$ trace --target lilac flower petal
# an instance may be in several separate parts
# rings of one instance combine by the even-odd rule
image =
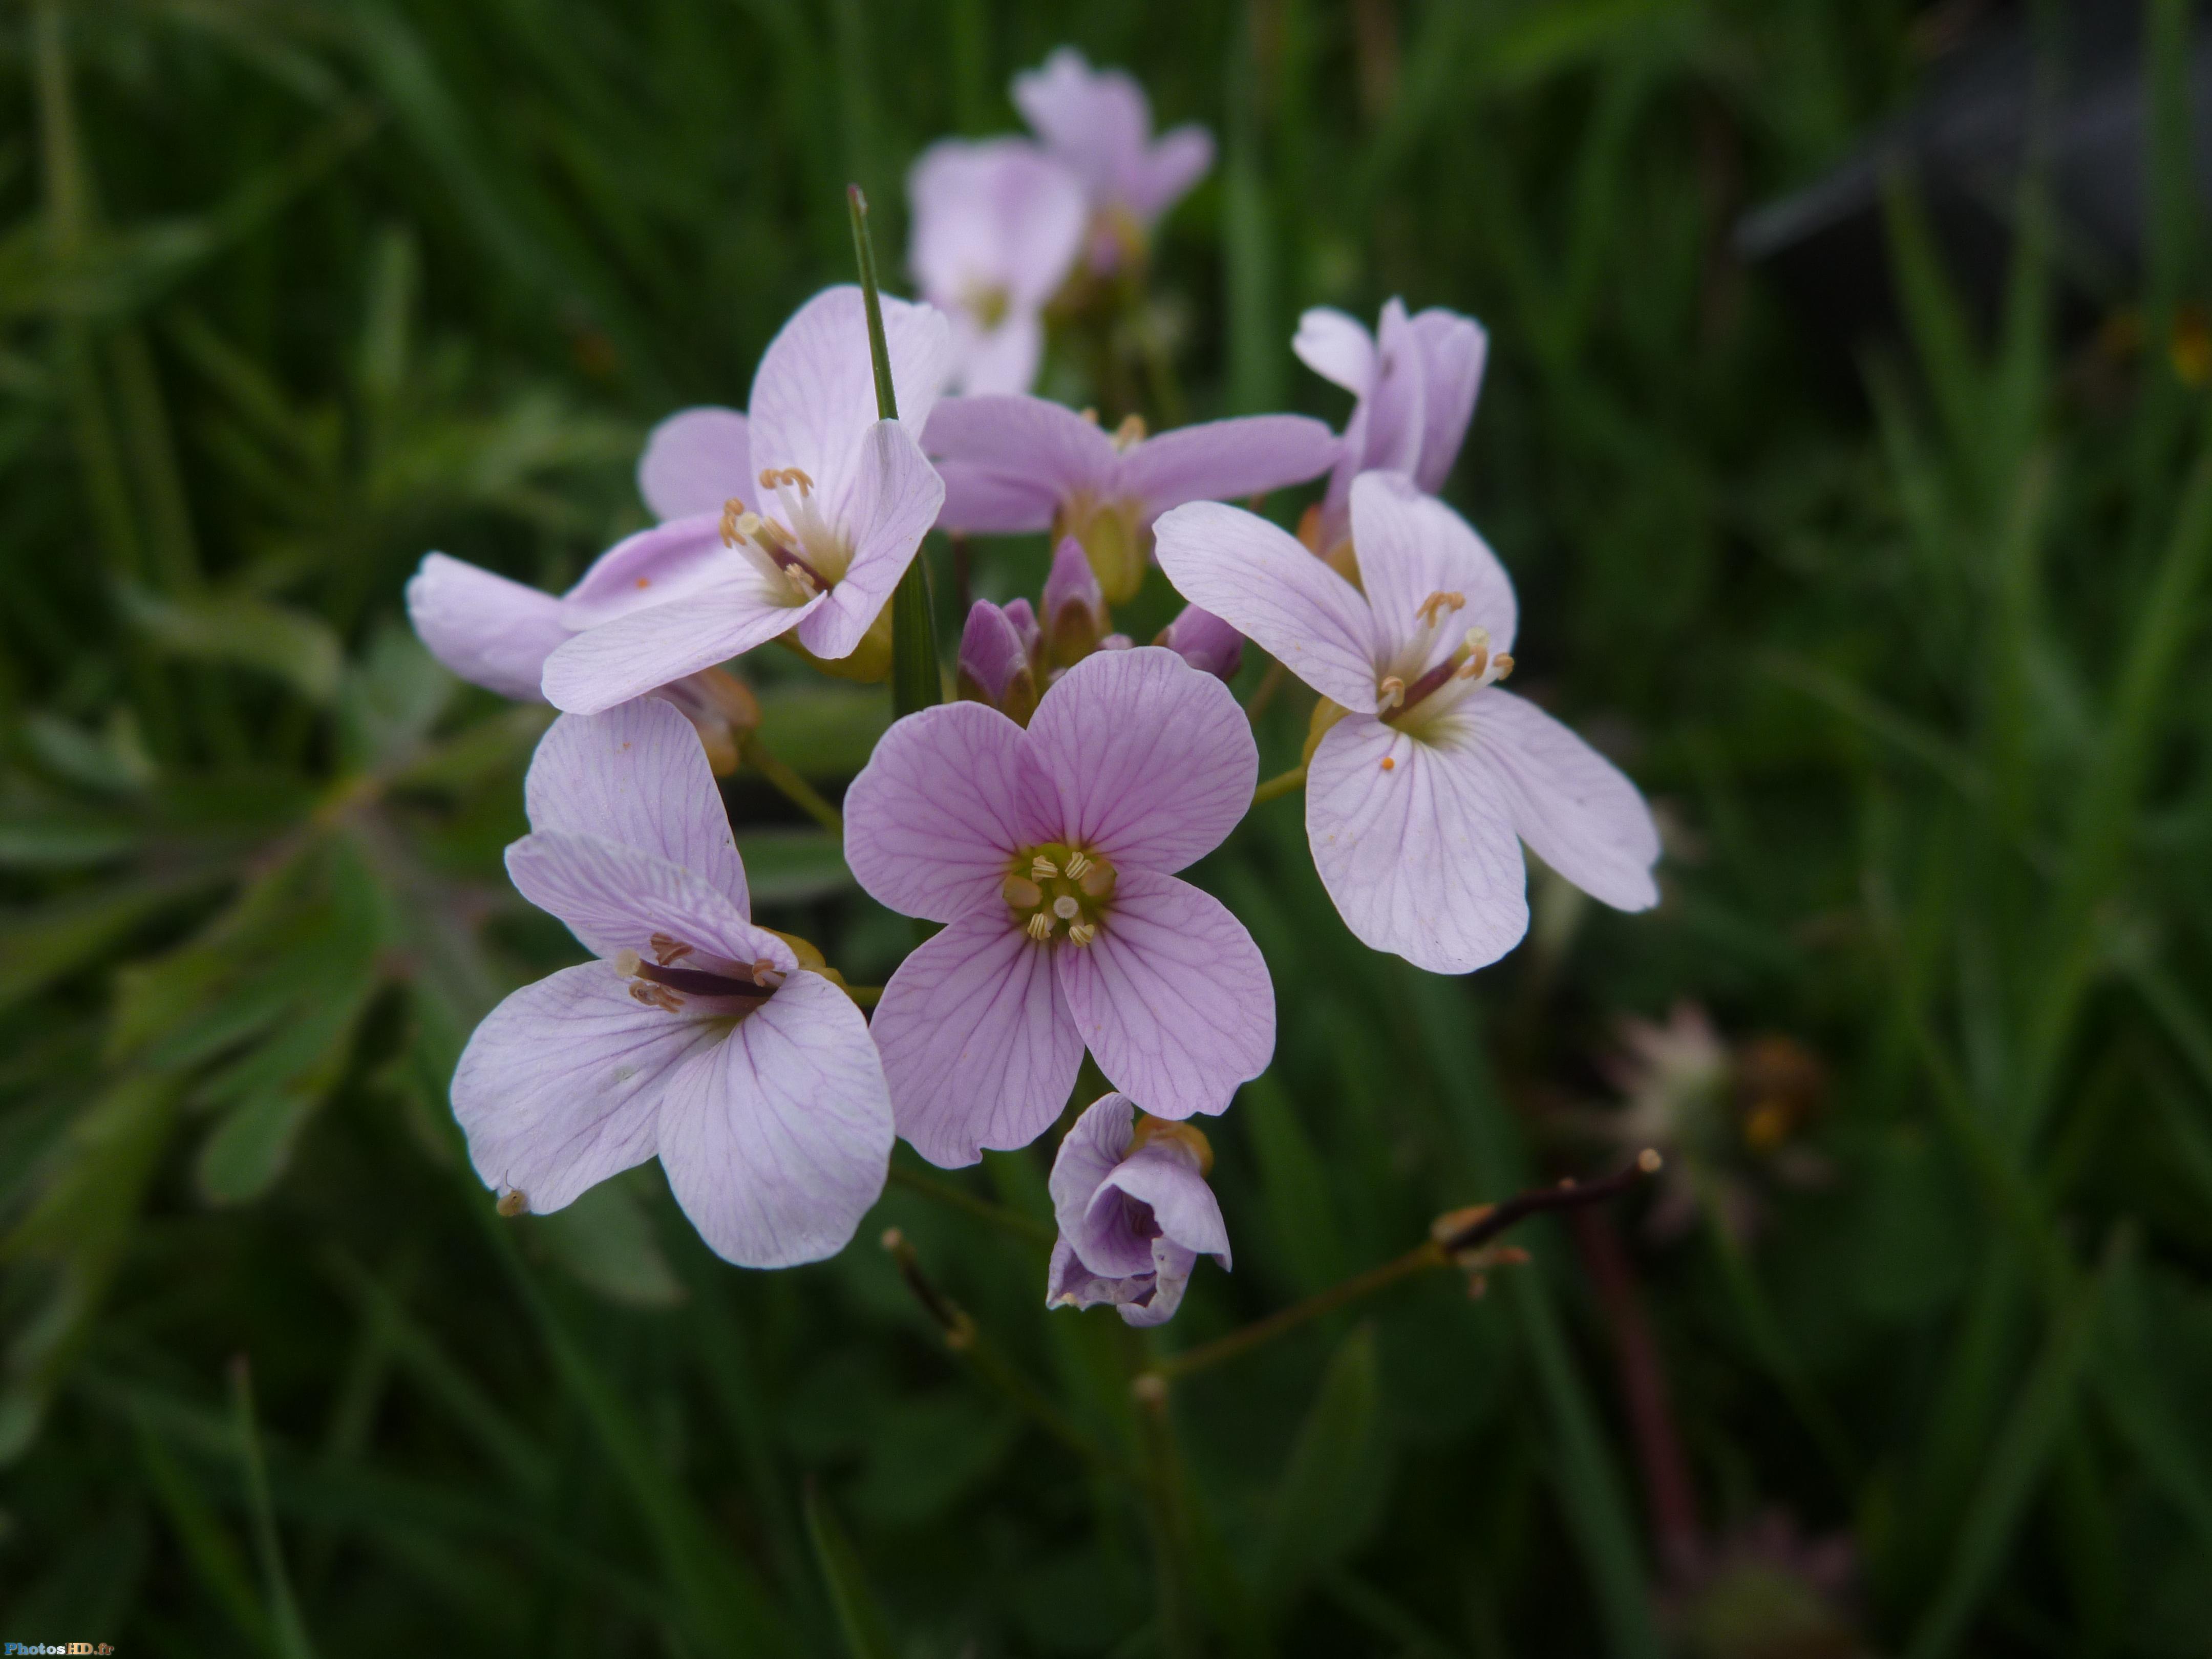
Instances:
[[[889,1085],[897,1131],[927,1159],[944,1168],[973,1164],[983,1147],[1012,1149],[1025,1146],[1052,1124],[1074,1083],[1084,1048],[1054,977],[1051,951],[1030,941],[996,899],[990,906],[962,915],[909,954],[886,984],[872,1026]]]
[[[659,1115],[659,1152],[673,1194],[711,1248],[726,1260],[748,1267],[777,1267],[823,1259],[842,1249],[882,1190],[894,1136],[884,1075],[861,1013],[843,992],[815,973],[800,971],[709,1051],[696,1055],[670,1079]]]
[[[864,447],[878,416],[862,296],[857,286],[843,285],[818,292],[787,321],[763,353],[749,400],[753,462],[763,470],[797,467],[809,476],[822,510],[833,522],[842,520],[861,470]],[[883,297],[883,319],[901,422],[915,435],[924,431],[949,368],[950,342],[946,319],[932,307]]]
[[[1056,946],[1054,962],[1075,1029],[1111,1082],[1158,1117],[1176,1119],[1226,1109],[1238,1085],[1264,1071],[1273,1050],[1275,1003],[1265,963],[1245,928],[1217,899],[1175,878],[1140,868],[1121,872],[1112,905],[1090,947]]]
[[[1412,326],[1424,368],[1424,434],[1414,477],[1422,489],[1432,495],[1441,492],[1460,451],[1476,404],[1486,361],[1487,333],[1471,319],[1442,308],[1427,309],[1412,318]]]
[[[1374,616],[1361,592],[1294,538],[1256,515],[1220,503],[1200,502],[1182,507],[1162,517],[1156,529],[1158,560],[1179,593],[1223,618],[1265,649],[1321,695],[1356,711],[1370,711],[1376,706],[1377,661],[1381,648]]]
[[[1428,641],[1423,668],[1450,653],[1474,626],[1487,629],[1492,653],[1510,652],[1517,624],[1517,605],[1509,576],[1482,538],[1449,505],[1420,492],[1410,478],[1400,474],[1368,472],[1354,483],[1352,499],[1352,524],[1362,582],[1387,651],[1394,654],[1415,641]],[[1449,614],[1443,627],[1431,631],[1420,619],[1420,606],[1439,592],[1462,594],[1465,607]]]
[[[1206,128],[1188,123],[1167,131],[1145,152],[1127,186],[1127,205],[1141,223],[1152,225],[1210,172],[1214,158],[1214,141]]]
[[[1190,1151],[1173,1143],[1154,1140],[1139,1147],[1109,1174],[1104,1184],[1150,1207],[1163,1237],[1188,1250],[1213,1256],[1224,1268],[1230,1265],[1231,1246],[1219,1204]]]
[[[1108,615],[1104,594],[1081,543],[1073,536],[1060,539],[1041,596],[1042,626],[1048,635],[1057,631],[1063,609],[1073,605],[1087,613],[1086,631],[1094,637],[1103,633]]]
[[[960,672],[975,683],[995,705],[1002,702],[1015,673],[1030,666],[1027,653],[1016,625],[1003,608],[988,600],[976,600],[971,606],[958,648],[957,663]]]
[[[1033,608],[1026,598],[1015,598],[1003,607],[1006,616],[1021,640],[1024,652],[1032,658],[1036,657],[1041,641],[1042,632]]]
[[[1182,656],[1191,666],[1227,682],[1234,679],[1241,665],[1243,637],[1226,622],[1196,605],[1186,605],[1156,642]]]
[[[1656,904],[1659,894],[1651,872],[1662,848],[1650,810],[1632,781],[1576,733],[1530,702],[1494,686],[1477,693],[1464,707],[1480,750],[1502,783],[1507,808],[1519,836],[1553,870],[1610,906],[1632,912]]]
[[[1118,1310],[1126,1323],[1137,1328],[1156,1327],[1168,1322],[1178,1310],[1196,1261],[1196,1254],[1164,1238],[1155,1242],[1154,1255],[1155,1268],[1152,1294],[1144,1300],[1122,1303]]]
[[[1331,535],[1342,535],[1347,528],[1352,485],[1358,477],[1370,471],[1413,471],[1421,460],[1425,428],[1424,364],[1419,344],[1401,302],[1395,298],[1385,303],[1378,328],[1374,372],[1348,422],[1342,440],[1342,455],[1334,469],[1323,500],[1322,516]]]
[[[1035,383],[1046,343],[1043,326],[1036,311],[1011,312],[994,329],[984,330],[963,315],[952,321],[952,350],[955,367],[948,380],[948,390],[978,395],[1017,395],[1028,392]]]
[[[650,434],[636,469],[640,494],[657,518],[665,520],[706,514],[720,514],[727,501],[737,497],[751,507],[757,505],[747,418],[738,411],[713,405],[683,410],[657,423]]]
[[[1364,325],[1339,309],[1317,306],[1303,313],[1291,345],[1295,354],[1311,370],[1358,398],[1364,395],[1372,381],[1375,366],[1375,341]]]
[[[820,594],[793,605],[789,589],[741,558],[732,560],[724,579],[678,603],[661,605],[622,617],[574,636],[546,659],[543,684],[545,695],[556,706],[573,713],[594,714],[740,654],[801,623],[828,596]]]
[[[560,601],[562,620],[571,631],[580,631],[647,608],[678,601],[702,588],[729,578],[744,561],[722,543],[719,509],[675,520],[626,538],[600,556]]]
[[[696,730],[682,713],[662,701],[641,698],[594,716],[562,715],[539,742],[525,781],[529,822],[536,832],[591,836],[632,848],[690,871],[725,897],[741,916],[750,912],[747,886],[727,814]]]
[[[789,947],[770,932],[753,927],[729,899],[698,875],[650,854],[589,836],[534,833],[510,845],[505,859],[511,878],[526,900],[561,919],[586,947],[603,957],[629,949],[650,958],[653,935],[660,933],[734,963],[765,960],[787,971],[796,964]]]
[[[459,1062],[451,1089],[453,1110],[467,1138],[471,1164],[488,1187],[520,1190],[533,1212],[562,1209],[590,1187],[654,1156],[662,1088],[672,1072],[720,1037],[718,1024],[686,1018],[631,1000],[623,980],[602,962],[562,970],[508,996],[477,1026]]]
[[[947,310],[969,293],[995,290],[1012,309],[1032,313],[1058,289],[1073,266],[1086,224],[1087,210],[1082,183],[1068,168],[1025,137],[1008,137],[977,142],[948,139],[933,145],[917,159],[907,179],[914,228],[909,261],[916,279],[933,302]]]
[[[1038,764],[1029,780],[1031,821],[1054,825],[1057,839],[1103,854],[1119,867],[1172,872],[1219,845],[1249,809],[1257,777],[1258,757],[1248,720],[1226,687],[1167,650],[1149,647],[1095,653],[1071,667],[1044,695],[1027,729],[1028,750]]]
[[[970,702],[939,705],[898,720],[884,737],[844,797],[845,854],[856,881],[877,901],[904,915],[944,922],[981,908],[1002,921],[1007,913],[1000,890],[1018,848],[1051,838],[1025,808],[1026,779],[1034,769],[1021,727],[994,709]]]
[[[551,596],[440,553],[429,553],[406,586],[405,600],[413,629],[435,658],[458,677],[517,701],[544,701],[539,687],[544,659],[571,635],[560,619],[560,601]]]
[[[1364,943],[1436,973],[1464,973],[1497,960],[1518,943],[1528,927],[1525,865],[1491,766],[1461,710],[1433,723],[1421,742],[1370,716],[1347,715],[1325,734],[1309,767],[1305,805],[1309,842],[1318,874],[1349,929]]]
[[[854,547],[847,573],[829,590],[821,606],[799,623],[799,639],[813,654],[830,661],[851,654],[890,597],[939,513],[945,488],[903,422],[877,422],[866,433],[844,520]]]
[[[1011,94],[1024,118],[1054,151],[1079,173],[1096,199],[1104,204],[1121,200],[1127,179],[1140,163],[1150,138],[1151,114],[1148,100],[1134,81],[1121,70],[1094,71],[1079,50],[1064,46],[1054,52],[1041,70],[1016,75]]]
[[[1034,397],[949,398],[939,404],[924,436],[924,447],[945,480],[945,501],[939,517],[942,526],[955,533],[1012,534],[1046,530],[1061,502],[1085,491],[1103,492],[1115,477],[1117,459],[1111,440],[1097,424],[1054,403]]]
[[[1047,1306],[1052,1308],[1071,1305],[1081,1310],[1103,1304],[1121,1305],[1152,1289],[1149,1273],[1140,1279],[1108,1278],[1091,1273],[1065,1238],[1055,1243],[1048,1265]]]
[[[1121,459],[1121,488],[1141,503],[1140,523],[1148,523],[1164,511],[1192,501],[1240,498],[1304,482],[1326,472],[1339,456],[1339,441],[1325,422],[1299,415],[1263,415],[1200,423],[1165,432],[1134,446]]]
[[[1047,1183],[1061,1237],[1071,1239],[1082,1231],[1092,1201],[1106,1179],[1127,1156],[1134,1127],[1134,1105],[1127,1096],[1115,1091],[1100,1097],[1082,1112],[1063,1138]]]

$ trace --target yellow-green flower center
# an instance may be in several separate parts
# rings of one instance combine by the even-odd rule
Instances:
[[[1001,890],[1016,922],[1034,940],[1041,944],[1062,937],[1078,946],[1088,946],[1095,939],[1113,896],[1116,877],[1112,865],[1097,853],[1054,842],[1022,849],[1014,856]]]

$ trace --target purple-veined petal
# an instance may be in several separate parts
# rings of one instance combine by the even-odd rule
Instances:
[[[908,955],[885,986],[872,1027],[889,1085],[897,1131],[924,1158],[944,1168],[976,1162],[982,1148],[1012,1149],[1025,1146],[1053,1123],[1075,1081],[1083,1047],[1054,978],[1051,949],[1030,941],[995,898],[990,906],[963,915]]]
[[[1213,1256],[1224,1269],[1231,1265],[1231,1248],[1225,1224],[1217,1198],[1188,1149],[1168,1140],[1153,1140],[1138,1147],[1108,1176],[1104,1185],[1149,1206],[1163,1237],[1186,1250]]]
[[[659,1117],[659,1154],[675,1197],[709,1246],[727,1261],[748,1267],[777,1267],[823,1259],[842,1249],[882,1190],[894,1138],[889,1099],[880,1064],[861,1013],[843,992],[815,973],[799,970],[710,1051],[696,1056],[669,1079]]]
[[[818,292],[793,314],[764,351],[749,400],[753,462],[761,470],[796,468],[807,474],[823,513],[833,522],[842,522],[860,476],[865,442],[879,419],[862,296],[857,286],[842,285]],[[945,319],[932,307],[886,297],[882,298],[882,313],[900,420],[915,435],[924,431],[950,366],[950,337]]]
[[[525,781],[529,821],[536,832],[591,836],[646,852],[690,872],[726,897],[741,916],[750,914],[747,888],[727,813],[696,730],[682,713],[664,702],[642,698],[593,716],[567,714],[558,718],[538,746]]]
[[[1156,527],[1158,560],[1179,592],[1224,620],[1268,652],[1321,695],[1354,710],[1370,711],[1376,706],[1377,662],[1381,651],[1374,616],[1361,592],[1291,536],[1255,514],[1222,504],[1200,501],[1164,515]]]
[[[1306,826],[1317,872],[1347,927],[1361,942],[1437,973],[1464,973],[1495,961],[1517,945],[1528,926],[1525,864],[1494,775],[1463,719],[1464,706],[1431,723],[1421,741],[1371,717],[1350,714],[1327,732],[1310,763],[1306,789]]]
[[[694,514],[629,536],[599,556],[560,601],[562,620],[571,632],[578,632],[639,611],[676,601],[733,576],[744,558],[725,545],[720,536],[720,507],[711,513]]]
[[[657,1150],[657,1121],[664,1086],[670,1073],[720,1036],[720,1023],[688,1018],[632,1000],[622,979],[603,962],[563,969],[506,998],[476,1029],[459,1063],[452,1085],[453,1109],[466,1135],[471,1164],[489,1187],[521,1191],[532,1212],[558,1211],[596,1183],[653,1157]]]
[[[1156,1327],[1170,1321],[1179,1309],[1196,1261],[1195,1254],[1164,1238],[1154,1241],[1154,1273],[1152,1295],[1143,1300],[1121,1303],[1118,1310],[1125,1323],[1139,1328]]]
[[[1226,686],[1166,649],[1150,647],[1097,653],[1073,665],[1045,693],[1026,731],[1028,747],[1037,765],[1030,777],[1031,822],[1053,824],[1056,839],[1102,854],[1121,870],[1177,871],[1220,844],[1249,808],[1257,776],[1258,757],[1249,721]]]
[[[1421,670],[1451,653],[1473,627],[1487,629],[1491,653],[1510,652],[1517,622],[1517,605],[1510,579],[1498,559],[1476,532],[1447,504],[1420,491],[1409,477],[1395,473],[1367,473],[1354,483],[1352,499],[1352,526],[1362,583],[1386,650],[1391,656],[1425,642]],[[1462,594],[1464,608],[1438,614],[1443,625],[1430,630],[1422,621],[1420,609],[1431,595],[1442,592]]]
[[[922,710],[893,724],[847,792],[844,803],[846,860],[856,880],[877,901],[904,915],[944,922],[980,908],[1003,918],[1006,912],[1000,890],[1018,847],[1052,838],[1026,811],[1024,780],[1034,769],[1021,728],[1001,713],[979,703],[963,701]]]
[[[1060,503],[1083,492],[1103,492],[1114,481],[1117,459],[1111,439],[1094,423],[1059,404],[1038,398],[992,396],[946,398],[939,404],[924,436],[924,447],[945,480],[945,497],[939,522],[954,533],[1012,534],[1045,530]]]
[[[1122,1305],[1152,1289],[1150,1273],[1139,1278],[1109,1278],[1091,1273],[1064,1237],[1055,1243],[1048,1265],[1047,1308],[1072,1306],[1080,1310],[1103,1304]]]
[[[1303,312],[1292,344],[1293,352],[1311,370],[1358,398],[1364,395],[1371,383],[1375,363],[1375,339],[1363,323],[1334,307],[1317,307]]]
[[[1195,124],[1185,124],[1165,133],[1145,152],[1127,189],[1126,205],[1141,223],[1150,226],[1198,183],[1212,167],[1215,144],[1210,132]]]
[[[1133,1131],[1135,1107],[1127,1096],[1115,1092],[1106,1094],[1085,1109],[1065,1135],[1056,1152],[1048,1186],[1059,1229],[1063,1239],[1074,1240],[1085,1230],[1091,1204],[1103,1182],[1126,1157]],[[1129,1270],[1086,1261],[1085,1264],[1108,1276],[1127,1271],[1141,1271],[1149,1267],[1148,1259]]]
[[[794,605],[790,587],[739,557],[732,559],[723,579],[680,601],[630,613],[575,635],[547,658],[542,685],[548,700],[569,713],[594,714],[743,653],[802,622],[827,599],[820,593]]]
[[[410,620],[424,645],[444,666],[463,679],[518,701],[543,702],[540,681],[546,656],[568,639],[571,632],[560,620],[560,601],[554,597],[434,551],[426,556],[404,591]]]
[[[815,655],[830,661],[851,653],[887,602],[937,517],[945,488],[903,422],[878,422],[867,433],[844,521],[854,546],[848,568],[823,597],[823,603],[798,624],[799,639]]]
[[[589,951],[605,957],[628,949],[651,958],[657,933],[733,963],[749,964],[763,959],[787,971],[796,964],[789,947],[770,932],[753,927],[726,895],[691,872],[644,851],[584,835],[533,833],[508,846],[505,857],[510,877],[525,898],[562,921]]]
[[[1439,494],[1459,453],[1475,406],[1486,361],[1487,333],[1473,319],[1443,308],[1429,308],[1412,318],[1412,328],[1423,364],[1424,398],[1424,434],[1414,477],[1423,491]]]
[[[1238,1085],[1264,1071],[1273,1050],[1275,1003],[1264,961],[1243,926],[1216,899],[1174,877],[1135,868],[1121,872],[1112,902],[1089,947],[1058,943],[1053,955],[1074,1028],[1109,1081],[1158,1117],[1176,1119],[1226,1109]]]
[[[1631,780],[1571,729],[1526,700],[1493,686],[1475,693],[1462,708],[1477,744],[1501,784],[1513,825],[1523,841],[1553,870],[1610,906],[1629,911],[1649,908],[1659,899],[1652,870],[1662,848],[1648,805]]]
[[[666,520],[706,514],[720,516],[730,498],[741,499],[749,507],[757,505],[748,423],[743,413],[715,405],[682,410],[659,422],[650,433],[636,468],[640,495],[658,519]]]
[[[1328,471],[1339,454],[1339,440],[1324,422],[1297,415],[1264,415],[1215,421],[1176,428],[1139,441],[1121,460],[1119,491],[1139,501],[1139,525],[1146,524],[1166,510],[1193,501],[1241,498],[1305,482]]]

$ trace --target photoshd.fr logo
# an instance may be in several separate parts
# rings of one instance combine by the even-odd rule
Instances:
[[[112,1656],[116,1650],[110,1644],[87,1642],[48,1643],[27,1643],[7,1641],[0,1650],[0,1659],[15,1659],[15,1656]]]

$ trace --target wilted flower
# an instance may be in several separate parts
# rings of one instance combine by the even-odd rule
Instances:
[[[510,995],[476,1030],[458,1066],[452,1097],[476,1170],[509,1211],[556,1211],[601,1181],[658,1154],[677,1200],[716,1253],[741,1266],[776,1267],[818,1259],[840,1249],[882,1188],[894,1131],[884,1074],[861,1013],[842,988],[803,964],[790,942],[750,922],[746,881],[720,798],[688,725],[663,702],[641,699],[597,716],[560,719],[540,744],[525,785],[532,833],[508,848],[507,867],[525,897],[561,918],[599,960],[563,970]]]
[[[1324,557],[1335,552],[1351,536],[1350,492],[1353,478],[1368,471],[1407,474],[1427,494],[1439,493],[1459,452],[1477,399],[1486,359],[1487,335],[1474,319],[1439,307],[1408,316],[1400,299],[1386,301],[1375,336],[1356,319],[1334,308],[1315,307],[1303,313],[1292,349],[1315,372],[1353,393],[1356,400],[1324,500],[1312,509],[1301,535]]]
[[[1082,179],[1092,217],[1088,258],[1092,270],[1108,274],[1146,250],[1154,222],[1208,172],[1213,158],[1213,140],[1206,130],[1194,125],[1178,127],[1152,141],[1150,102],[1135,80],[1120,70],[1094,70],[1076,48],[1062,47],[1053,52],[1042,69],[1016,75],[1012,85],[1013,101],[1050,151]]]
[[[1206,1181],[1213,1158],[1205,1135],[1190,1124],[1138,1116],[1127,1096],[1111,1092],[1083,1111],[1060,1144],[1048,1182],[1059,1232],[1048,1267],[1047,1305],[1083,1308],[1109,1303],[1132,1327],[1161,1325],[1176,1313],[1200,1255],[1211,1255],[1225,1271],[1231,1267],[1229,1241],[1218,1204]]]
[[[1156,639],[1154,644],[1175,651],[1193,666],[1227,682],[1234,678],[1242,663],[1243,636],[1226,622],[1195,605],[1187,605]]]
[[[1142,421],[1133,416],[1110,436],[1094,422],[1057,404],[1030,397],[967,397],[939,403],[925,434],[925,445],[945,483],[941,525],[956,533],[1017,534],[1050,530],[1055,539],[1072,536],[1082,544],[1109,605],[1123,604],[1138,592],[1151,550],[1153,521],[1170,507],[1198,500],[1247,496],[1306,481],[1327,470],[1338,455],[1338,439],[1323,422],[1292,414],[1249,416],[1192,425],[1147,438]]]
[[[1631,781],[1562,724],[1494,684],[1510,672],[1516,604],[1503,567],[1462,519],[1400,474],[1366,473],[1353,483],[1351,505],[1364,592],[1270,523],[1235,507],[1199,502],[1167,514],[1158,527],[1161,565],[1184,596],[1224,617],[1343,711],[1312,749],[1306,786],[1306,827],[1317,871],[1346,922],[1362,941],[1436,972],[1467,972],[1504,956],[1527,931],[1526,872],[1516,836],[1569,881],[1620,909],[1644,909],[1658,899],[1650,869],[1661,849],[1649,811]]]
[[[1026,1146],[1054,1120],[1073,1086],[1086,1043],[1109,1079],[1164,1118],[1224,1110],[1238,1085],[1261,1073],[1273,1051],[1275,1011],[1265,966],[1246,929],[1216,899],[1171,875],[1218,845],[1247,810],[1258,763],[1248,722],[1225,688],[1166,651],[1146,647],[1088,656],[1045,692],[1027,729],[972,701],[929,708],[895,723],[845,797],[847,861],[863,888],[890,908],[947,925],[908,956],[885,987],[873,1023],[900,1133],[934,1164],[974,1163],[981,1148]]]
[[[863,644],[937,514],[943,488],[911,435],[925,428],[950,354],[946,321],[932,307],[884,299],[884,320],[901,420],[879,421],[860,291],[848,285],[825,290],[804,305],[768,346],[755,380],[749,408],[749,465],[760,468],[720,504],[629,538],[604,556],[562,603],[563,623],[579,631],[547,657],[543,684],[549,700],[574,712],[597,712],[791,631],[809,653],[825,661],[848,658]],[[701,473],[666,498],[691,506],[720,479]]]
[[[1024,138],[1007,137],[976,142],[943,140],[923,153],[908,173],[908,190],[914,220],[908,261],[924,298],[944,312],[951,322],[951,364],[947,389],[980,393],[1026,393],[1034,383],[1043,348],[1042,307],[1066,279],[1081,248],[1088,214],[1084,185],[1066,167]]]

